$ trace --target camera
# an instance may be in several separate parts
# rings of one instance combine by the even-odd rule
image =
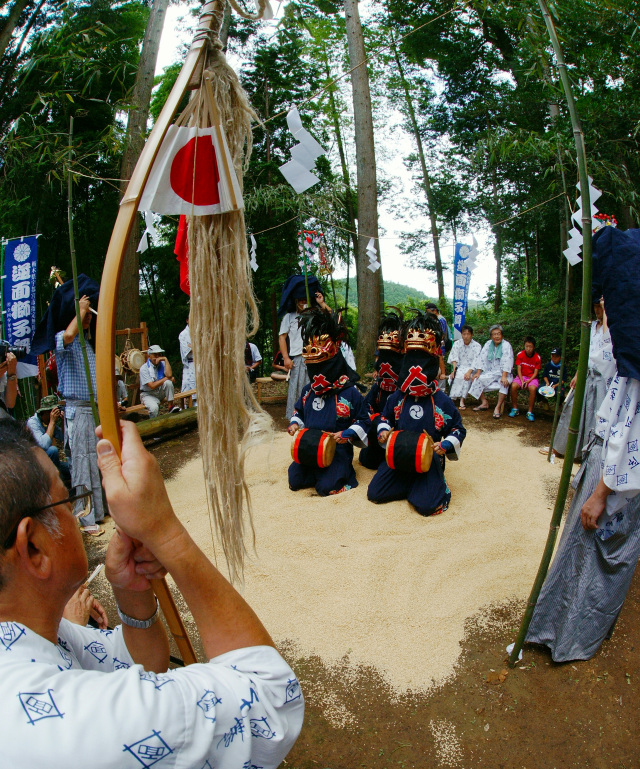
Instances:
[[[12,345],[8,342],[4,340],[0,340],[0,362],[5,362],[8,353],[15,355],[16,359],[20,360],[26,357],[28,353],[26,346]]]

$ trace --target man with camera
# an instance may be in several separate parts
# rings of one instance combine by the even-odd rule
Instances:
[[[8,345],[4,345],[5,350],[4,359],[0,364],[0,419],[7,418],[11,418],[10,410],[15,406],[17,395],[17,358],[13,353],[8,351]]]
[[[64,411],[56,395],[49,395],[42,398],[39,408],[34,415],[27,420],[27,426],[40,447],[45,451],[59,472],[63,481],[68,484],[71,478],[69,464],[60,461],[58,445],[62,446],[64,442],[64,435],[61,422],[64,417]]]

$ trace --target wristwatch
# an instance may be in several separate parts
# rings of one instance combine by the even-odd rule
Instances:
[[[153,615],[148,620],[141,620],[130,617],[121,611],[120,607],[116,604],[117,613],[124,624],[137,629],[147,629],[153,625],[159,618],[159,605],[157,597],[156,600],[156,609]]]

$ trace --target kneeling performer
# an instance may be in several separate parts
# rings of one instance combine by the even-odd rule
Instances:
[[[347,364],[340,349],[340,342],[347,337],[347,330],[338,316],[314,308],[304,312],[299,320],[304,342],[303,355],[311,382],[305,386],[295,406],[288,432],[293,436],[301,429],[308,428],[330,434],[337,444],[333,458],[328,464],[321,460],[314,465],[303,463],[298,454],[297,443],[292,451],[295,461],[290,466],[288,472],[290,490],[314,487],[320,496],[339,493],[354,488],[358,485],[353,467],[353,439],[366,446],[367,440],[366,431],[369,421],[362,396],[354,384],[360,377]],[[306,458],[312,452],[304,451]]]
[[[421,515],[427,516],[441,513],[447,509],[451,496],[444,474],[445,455],[456,461],[466,433],[459,412],[449,397],[438,388],[439,358],[441,339],[440,323],[435,318],[415,310],[416,316],[406,323],[404,329],[405,353],[399,378],[400,388],[388,398],[378,428],[378,440],[383,445],[390,441],[385,461],[379,467],[368,488],[368,500],[379,503],[406,498]],[[435,456],[429,465],[424,456],[431,445]],[[413,457],[407,456],[412,440],[415,444]]]
[[[371,422],[368,428],[368,445],[361,450],[359,456],[359,464],[376,471],[385,458],[385,448],[379,444],[377,438],[377,430],[384,407],[388,398],[398,389],[398,380],[403,358],[403,321],[402,314],[399,310],[397,314],[391,311],[383,318],[379,326],[377,343],[378,355],[375,366],[376,374],[371,388],[365,397],[365,404],[369,412]]]

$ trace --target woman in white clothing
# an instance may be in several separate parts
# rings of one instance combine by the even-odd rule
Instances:
[[[465,324],[461,329],[461,338],[454,342],[448,358],[448,363],[452,365],[453,369],[449,377],[450,387],[449,395],[451,399],[460,398],[459,410],[465,410],[465,398],[468,394],[474,372],[478,366],[478,362],[482,349],[481,345],[473,339],[473,328]]]

